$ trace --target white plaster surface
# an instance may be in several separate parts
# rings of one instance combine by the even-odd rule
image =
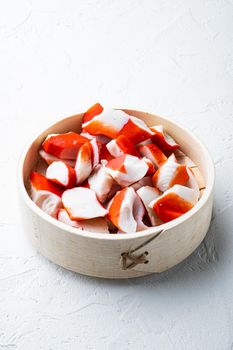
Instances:
[[[233,1],[229,0],[155,0],[64,1],[2,0],[0,4],[0,170],[1,197],[0,206],[0,350],[51,350],[114,349],[199,350],[233,350]],[[59,117],[82,111],[97,101],[109,106],[136,108],[153,112],[170,117],[188,127],[206,143],[215,161],[216,171],[215,209],[210,230],[205,241],[192,256],[175,268],[166,273],[128,281],[112,281],[90,278],[69,272],[55,265],[36,253],[28,244],[22,230],[18,209],[16,178],[17,161],[21,150],[30,136],[45,127]]]

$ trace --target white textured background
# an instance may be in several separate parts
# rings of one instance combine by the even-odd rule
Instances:
[[[233,350],[233,343],[233,0],[204,1],[158,0],[72,1],[66,0],[14,1],[0,0],[0,9],[0,210],[0,350],[80,350],[84,349],[183,350]],[[85,277],[67,271],[49,262],[34,251],[26,242],[20,222],[16,192],[16,170],[18,157],[27,139],[59,117],[82,111],[97,101],[113,107],[130,107],[165,115],[191,128],[208,146],[216,164],[216,174],[215,209],[210,231],[205,241],[191,257],[169,272],[144,278],[126,281],[109,281]]]

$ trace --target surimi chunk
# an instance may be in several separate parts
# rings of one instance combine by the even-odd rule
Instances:
[[[53,163],[49,165],[46,171],[46,178],[58,184],[59,185],[69,188],[75,186],[76,182],[76,174],[74,169],[62,161],[54,161]]]
[[[189,176],[187,172],[187,167],[178,163],[173,153],[167,160],[156,172],[153,177],[153,182],[154,186],[158,188],[159,190],[163,192],[167,190],[176,184],[184,185],[188,182]]]
[[[134,201],[133,210],[133,215],[135,220],[137,224],[137,232],[140,231],[147,229],[149,227],[144,224],[143,219],[145,215],[146,211],[143,203],[141,199],[137,193],[136,192],[136,196]]]
[[[113,140],[109,142],[106,146],[110,154],[114,157],[119,157],[125,154],[129,154],[138,157],[140,157],[140,154],[136,148],[133,144],[133,143],[129,141],[127,137],[123,135],[121,135],[115,140]]]
[[[163,152],[155,145],[151,143],[151,144],[144,145],[139,147],[139,151],[141,154],[143,156],[151,160],[155,167],[158,168],[167,160],[167,158]]]
[[[78,152],[82,145],[88,141],[88,139],[74,132],[67,132],[69,133],[59,134],[49,134],[45,140],[42,144],[44,151],[48,153],[61,159],[76,159]]]
[[[197,203],[198,199],[198,195],[195,190],[181,185],[175,185],[162,194],[163,195],[153,201],[148,206],[153,209],[157,216],[164,222],[168,222],[179,217],[190,210]]]
[[[67,211],[69,215],[72,220],[82,220],[100,217],[104,217],[108,212],[100,203],[97,198],[95,193],[92,189],[81,187],[76,187],[65,191],[62,196],[62,200],[64,207]]]
[[[94,117],[98,115],[103,111],[103,106],[102,108],[101,104],[97,103],[92,106],[84,113],[83,118],[83,123],[85,123],[89,121],[94,118]]]
[[[94,139],[89,142],[85,143],[80,149],[77,158],[75,166],[76,178],[76,183],[79,184],[83,183],[89,176],[91,173],[94,167],[97,166],[100,160],[100,149],[98,144],[96,140]]]
[[[148,170],[148,165],[142,160],[137,157],[129,155],[125,155],[118,158],[111,160],[106,164],[106,168],[108,172],[115,180],[115,181],[123,187],[128,186],[133,183],[138,181],[145,176]]]
[[[84,123],[83,126],[83,130],[88,133],[92,135],[104,135],[110,138],[117,138],[119,134],[119,133],[123,128],[125,124],[129,121],[129,116],[124,112],[120,110],[118,110],[104,109],[101,113],[89,121]]]
[[[109,174],[104,166],[99,164],[96,167],[93,171],[89,177],[87,181],[88,181],[89,188],[90,188],[95,191],[97,197],[100,202],[104,202],[108,196],[112,188],[114,181],[112,177]]]
[[[173,151],[179,147],[179,146],[172,137],[165,132],[163,126],[161,125],[157,125],[150,128],[154,133],[152,137],[151,138],[154,143],[165,152],[169,152]]]
[[[140,188],[137,191],[138,196],[140,197],[146,209],[152,226],[157,226],[161,224],[162,223],[161,221],[152,209],[152,208],[149,207],[149,204],[156,199],[159,198],[160,194],[158,190],[156,188],[149,186],[144,186]]]
[[[50,154],[46,152],[45,152],[42,148],[39,152],[40,155],[43,160],[49,165],[55,161],[60,161],[60,158],[57,157]],[[75,160],[67,159],[62,159],[63,162],[68,165],[72,167],[76,166],[75,165]]]
[[[86,220],[79,221],[70,219],[69,215],[65,209],[60,209],[57,216],[58,220],[70,226],[75,227],[79,229],[84,230],[91,232],[104,233],[109,233],[108,226],[106,220],[103,218],[97,218]]]
[[[44,212],[53,217],[56,218],[59,210],[62,206],[61,196],[63,191],[60,187],[49,180],[44,176],[36,172],[32,172],[30,176],[31,193],[31,197],[34,203],[44,211]]]
[[[133,215],[133,210],[134,202],[136,198],[136,194],[133,188],[125,188],[117,193],[113,199],[112,199],[108,209],[109,211],[108,215],[108,219],[121,231],[128,233],[131,232],[136,232],[137,228],[137,223]]]
[[[145,123],[145,122],[140,119],[133,116],[129,116],[129,120],[128,121],[121,130],[120,134],[123,135],[134,144],[137,144],[146,140],[150,138],[153,134],[153,133],[150,129]]]

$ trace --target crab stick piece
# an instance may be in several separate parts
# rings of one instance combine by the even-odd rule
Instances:
[[[149,207],[153,209],[157,216],[164,222],[168,222],[179,217],[190,210],[197,203],[198,199],[197,193],[193,189],[183,186],[179,185],[175,185],[169,189],[161,196],[150,203]]]
[[[77,187],[64,191],[62,196],[62,200],[64,207],[67,211],[69,215],[72,220],[82,220],[100,217],[104,217],[108,212],[100,203],[97,198],[95,193],[92,189],[81,187]]]
[[[144,177],[148,170],[148,165],[142,160],[134,156],[129,155],[125,155],[111,160],[106,164],[106,168],[108,172],[114,179],[117,183],[123,187],[127,186],[133,183],[138,181],[142,178]]]
[[[92,171],[95,166],[99,163],[100,159],[100,148],[95,139],[93,139],[93,140],[84,144],[80,149],[77,158],[75,166],[76,178],[76,182],[77,184],[81,184],[83,182],[88,178]]]
[[[200,193],[199,186],[196,178],[191,169],[187,167],[187,171],[189,178],[186,184],[186,186],[192,189],[196,192],[198,199],[200,195]]]
[[[93,166],[92,160],[93,158],[93,150],[92,146],[90,142],[87,142],[81,147],[79,152],[77,158],[75,166],[76,178],[76,184],[80,184],[86,180],[91,173]]]
[[[151,186],[151,187],[153,186],[152,177],[150,176],[146,176],[144,177],[137,182],[133,183],[130,187],[134,188],[136,192],[139,188],[140,188],[144,186]]]
[[[90,143],[92,147],[92,156],[93,154],[92,162],[92,166],[93,168],[97,166],[99,164],[100,158],[100,150],[102,146],[98,143],[96,139],[93,139]]]
[[[88,141],[88,139],[74,132],[67,132],[69,133],[59,134],[49,134],[43,143],[42,146],[45,152],[46,152],[61,159],[76,159],[79,150],[82,145]]]
[[[69,215],[65,209],[60,209],[57,216],[58,220],[70,226],[78,228],[78,229],[87,231],[92,232],[105,233],[109,233],[108,226],[106,220],[103,218],[97,218],[86,220],[79,221],[70,219]]]
[[[103,109],[104,108],[100,105],[102,104],[97,103],[92,106],[84,113],[83,118],[83,123],[85,123],[93,119],[93,118],[101,113],[102,113]]]
[[[172,137],[165,132],[162,125],[158,125],[150,128],[150,130],[154,133],[152,137],[151,138],[154,143],[166,153],[167,152],[171,152],[178,148],[179,148],[179,146]]]
[[[145,162],[148,166],[148,170],[146,174],[147,176],[152,175],[154,174],[156,170],[155,169],[154,165],[150,159],[145,157],[142,157],[142,160],[145,161]]]
[[[84,123],[82,126],[84,131],[87,132],[92,135],[102,135],[106,136],[110,138],[117,138],[119,134],[119,132],[123,129],[124,125],[128,123],[129,119],[129,116],[124,112],[120,110],[118,110],[104,109],[101,113],[89,121]]]
[[[159,191],[155,188],[150,186],[143,186],[137,190],[137,193],[140,198],[142,201],[145,207],[151,223],[153,227],[154,226],[157,226],[161,224],[162,223],[161,221],[153,210],[153,209],[149,207],[149,204],[153,201],[160,197]]]
[[[164,192],[170,188],[175,184],[184,185],[186,184],[189,178],[189,176],[187,172],[187,167],[178,163],[173,153],[162,166],[157,170],[152,179],[153,181],[154,186],[158,188],[160,191]]]
[[[146,229],[149,227],[144,224],[143,219],[146,213],[146,211],[143,203],[137,193],[136,192],[136,196],[134,201],[133,210],[133,215],[135,220],[137,224],[137,231],[141,231]]]
[[[60,161],[60,158],[57,157],[50,154],[46,152],[45,152],[42,148],[39,152],[40,155],[43,160],[49,165],[55,161]],[[61,160],[66,164],[72,167],[76,166],[75,165],[75,160],[65,159]]]
[[[110,191],[111,191],[114,181],[113,179],[106,170],[104,166],[99,164],[96,167],[93,171],[89,177],[87,181],[90,189],[94,190],[98,199],[100,202],[104,202],[108,196]]]
[[[119,134],[123,135],[134,144],[137,144],[146,140],[150,138],[153,134],[153,133],[150,129],[145,123],[145,122],[140,119],[133,116],[129,116],[129,120],[128,121],[121,130]]]
[[[121,135],[115,140],[113,140],[109,142],[106,146],[110,154],[114,157],[119,157],[125,154],[129,154],[138,157],[140,157],[140,154],[136,148],[133,144],[133,143],[128,140],[126,136],[122,135]]]
[[[167,160],[167,158],[163,152],[154,144],[151,143],[151,144],[144,145],[139,147],[139,151],[141,154],[143,156],[151,160],[155,167],[158,168]]]
[[[64,189],[63,189],[49,180],[43,175],[39,173],[35,172],[31,172],[30,177],[30,181],[31,185],[35,191],[47,191],[52,193],[60,197],[61,197],[62,193],[63,193]]]
[[[101,135],[95,135],[95,136],[83,131],[83,132],[80,133],[81,136],[85,137],[90,140],[96,139],[96,141],[102,144],[106,144],[111,141],[111,139],[105,136]]]
[[[44,176],[36,172],[32,172],[30,175],[31,195],[33,202],[45,212],[49,215],[55,218],[57,217],[58,210],[62,207],[61,196],[63,192],[62,188],[55,184]]]
[[[74,169],[62,161],[54,161],[53,163],[49,165],[46,171],[46,178],[54,182],[59,185],[69,188],[74,187],[76,183],[76,174]]]
[[[127,233],[136,232],[137,228],[137,223],[133,215],[133,211],[134,203],[136,198],[136,194],[133,188],[128,188],[121,189],[115,196],[111,201],[109,207],[108,205],[109,210],[108,217],[107,217],[112,223],[114,225],[121,231]]]
[[[113,159],[113,157],[109,152],[106,146],[106,144],[102,144],[100,151],[100,161],[105,160],[103,161],[108,161]]]

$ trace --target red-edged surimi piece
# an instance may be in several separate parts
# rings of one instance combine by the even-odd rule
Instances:
[[[144,177],[137,182],[132,184],[130,187],[134,188],[135,190],[136,191],[143,186],[153,186],[153,184],[152,177],[150,176],[146,176]]]
[[[59,185],[69,188],[74,187],[76,183],[76,174],[74,169],[62,161],[54,161],[53,163],[49,165],[46,171],[46,178],[54,182]]]
[[[91,232],[105,233],[109,233],[108,226],[106,220],[103,218],[97,218],[86,220],[80,220],[82,221],[75,220],[71,220],[69,216],[69,215],[65,209],[60,209],[57,216],[57,219],[62,222],[70,226],[75,227],[79,229],[84,230]]]
[[[134,144],[137,144],[146,140],[150,138],[153,134],[153,133],[150,129],[145,123],[145,122],[140,119],[133,116],[130,116],[128,121],[123,127],[120,131],[119,135],[123,135]]]
[[[103,108],[100,103],[97,103],[92,106],[84,113],[83,118],[83,123],[85,123],[89,121],[95,117],[96,116],[100,114],[103,110]]]
[[[133,188],[128,187],[123,189],[117,193],[110,203],[108,207],[109,212],[108,214],[108,218],[119,230],[127,233],[132,232],[136,232],[137,228],[137,223],[133,215],[133,208],[136,197],[136,194]]]
[[[40,155],[43,160],[49,165],[55,161],[60,161],[60,158],[57,157],[50,154],[46,152],[45,152],[42,148],[39,152]],[[75,164],[75,160],[67,159],[62,159],[63,162],[68,165],[74,168]]]
[[[179,217],[190,210],[197,203],[198,199],[197,193],[193,189],[180,185],[175,185],[169,189],[161,196],[150,203],[149,205],[155,212],[158,217],[164,222],[168,222]]]
[[[133,183],[138,181],[142,178],[144,177],[148,170],[148,165],[142,160],[137,157],[129,155],[125,155],[118,158],[115,158],[111,160],[106,164],[106,168],[109,173],[115,180],[115,181],[123,187],[127,186]]]
[[[59,134],[49,134],[45,140],[42,145],[44,151],[61,159],[76,159],[80,147],[88,141],[88,139],[74,132],[67,132],[69,133]]]
[[[165,132],[163,126],[161,125],[157,125],[150,128],[154,133],[152,137],[151,138],[154,143],[166,153],[167,152],[171,152],[178,148],[179,148],[179,146],[173,138]]]
[[[41,190],[50,192],[55,194],[60,197],[61,197],[62,194],[64,190],[59,186],[55,184],[51,181],[49,180],[43,175],[39,173],[35,172],[31,172],[30,177],[30,181],[31,185],[36,191],[40,191]]]
[[[92,146],[90,142],[86,142],[80,149],[77,158],[75,166],[76,178],[76,184],[80,184],[86,180],[91,173],[91,172],[93,168],[93,161],[92,163],[93,155],[93,150]]]
[[[120,135],[117,139],[110,141],[106,146],[110,154],[114,157],[119,157],[125,154],[129,154],[138,157],[140,157],[140,154],[136,148],[133,144],[133,143],[128,140],[126,136],[122,135]]]
[[[153,163],[152,162],[149,158],[143,157],[142,156],[142,160],[145,161],[145,162],[148,166],[148,170],[146,174],[146,176],[152,175],[154,174],[156,170]]]
[[[146,213],[146,211],[143,203],[137,193],[136,192],[136,196],[134,201],[133,210],[133,215],[135,220],[137,224],[137,231],[141,231],[146,229],[149,227],[144,224],[143,219]]]
[[[110,138],[117,138],[119,135],[124,126],[129,120],[129,116],[124,112],[120,110],[118,110],[104,109],[101,113],[82,125],[84,131],[87,132],[92,135],[104,135]]]
[[[200,194],[199,186],[196,178],[191,169],[187,167],[187,171],[189,178],[186,184],[186,186],[192,189],[196,192],[198,198],[199,198]]]
[[[152,179],[153,181],[154,186],[158,188],[160,191],[164,192],[176,184],[184,185],[188,182],[189,176],[187,172],[187,167],[184,165],[178,163],[173,153],[162,166],[157,170]]]
[[[167,158],[163,152],[154,144],[150,143],[152,144],[149,144],[142,146],[139,147],[139,151],[141,154],[143,156],[151,160],[155,167],[158,168],[167,160]]]
[[[145,207],[151,223],[153,227],[154,226],[157,226],[161,224],[162,223],[161,221],[155,213],[152,208],[149,207],[149,204],[153,201],[157,199],[160,195],[159,191],[155,188],[150,186],[144,186],[140,188],[137,191],[138,196],[140,197]]]
[[[85,143],[80,149],[77,158],[75,166],[76,178],[76,182],[77,184],[81,184],[83,182],[88,178],[92,171],[95,166],[97,166],[100,160],[100,146],[95,139],[94,139],[89,142]]]
[[[106,144],[102,144],[100,151],[100,161],[105,160],[103,161],[108,161],[113,159],[113,157],[109,152],[106,146]]]
[[[92,164],[93,168],[97,166],[99,164],[100,160],[100,150],[102,146],[100,143],[98,143],[96,139],[94,139],[90,141],[91,147],[92,145],[92,151],[93,149],[92,153],[93,157],[92,158]]]
[[[67,211],[69,215],[72,220],[82,220],[95,218],[100,217],[104,217],[108,212],[100,203],[97,198],[95,193],[92,189],[81,187],[77,187],[64,191],[62,196],[62,200],[64,207]]]
[[[80,135],[85,137],[90,140],[97,139],[95,140],[101,144],[106,144],[111,141],[111,139],[103,135],[95,135],[95,136],[88,133],[84,131],[80,133]]]
[[[58,210],[62,207],[61,196],[63,192],[62,188],[55,184],[44,176],[36,172],[31,172],[30,176],[31,194],[32,201],[45,212],[49,215],[55,218],[57,217]]]
[[[111,177],[104,166],[99,164],[96,167],[93,171],[89,177],[87,181],[90,188],[95,191],[97,197],[100,202],[104,202],[108,196],[110,192],[114,182],[113,178]]]

